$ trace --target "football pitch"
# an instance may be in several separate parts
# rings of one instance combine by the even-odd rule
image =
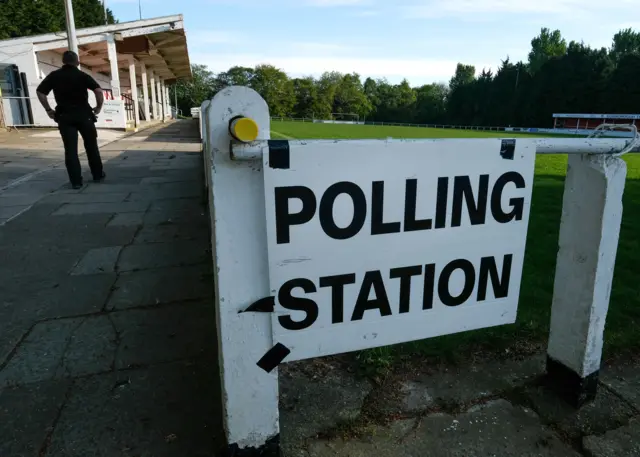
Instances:
[[[539,155],[536,159],[535,176],[517,324],[450,335],[387,348],[372,349],[361,356],[374,364],[387,363],[399,355],[424,355],[453,360],[486,351],[506,353],[529,353],[545,347],[549,326],[564,183],[567,155]],[[628,171],[623,203],[624,210],[610,305],[605,331],[605,357],[611,357],[621,352],[633,351],[640,348],[637,328],[640,324],[640,289],[637,285],[640,268],[636,264],[640,249],[640,154],[625,155]],[[276,121],[271,124],[273,139],[311,139],[334,138],[343,139],[394,138],[430,138],[549,137],[549,135],[540,135],[413,127],[327,124]]]

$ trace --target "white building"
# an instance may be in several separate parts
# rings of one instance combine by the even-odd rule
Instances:
[[[82,70],[92,75],[101,86],[105,95],[105,104],[96,124],[98,128],[136,129],[145,123],[162,121],[172,116],[168,85],[178,80],[192,77],[183,19],[182,15],[162,17],[81,29],[77,29],[80,61]],[[37,99],[36,88],[47,74],[62,66],[62,53],[67,50],[67,32],[60,32],[0,41],[0,85],[4,117],[6,126],[30,126],[55,127],[56,123],[49,118]],[[95,97],[90,92],[90,103],[95,106]],[[52,108],[55,104],[52,92],[49,96]]]

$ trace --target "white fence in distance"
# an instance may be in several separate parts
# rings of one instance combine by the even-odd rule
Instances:
[[[265,369],[265,357],[287,362],[286,356],[274,338],[274,321],[283,308],[279,299],[273,239],[274,206],[265,204],[272,199],[264,193],[273,191],[273,171],[265,168],[283,168],[287,172],[278,173],[295,183],[297,175],[309,180],[300,150],[308,148],[307,157],[324,163],[319,156],[340,148],[338,157],[371,146],[373,156],[380,157],[385,151],[398,155],[417,147],[432,155],[439,149],[471,150],[482,142],[483,155],[498,150],[504,161],[487,160],[487,180],[500,166],[506,170],[526,154],[511,139],[373,140],[348,140],[270,141],[270,118],[266,102],[252,89],[232,85],[202,105],[200,118],[211,224],[215,290],[215,300],[223,406],[223,420],[229,453],[255,450],[255,455],[278,455],[279,439],[277,369]],[[548,349],[547,378],[565,399],[577,407],[594,398],[600,365],[604,327],[608,307],[622,213],[622,202],[627,166],[617,153],[628,150],[638,151],[638,137],[631,139],[523,139],[538,153],[570,153],[565,185]],[[229,123],[236,116],[250,117],[260,126],[257,141],[243,145],[231,137]],[[345,160],[344,165],[326,173],[341,181],[371,179],[361,165],[356,168],[353,161]],[[421,175],[423,169],[436,168],[421,166],[411,173],[435,185],[435,175]],[[445,176],[458,176],[455,161],[450,161]],[[337,212],[355,219],[355,205]],[[304,211],[304,203],[298,213],[287,214],[295,219]],[[369,348],[378,345],[374,337]],[[501,205],[500,197],[492,204]],[[329,252],[316,255],[331,257]],[[525,185],[532,185],[525,177]]]
[[[495,132],[506,132],[556,135],[565,135],[588,136],[593,133],[594,129],[544,128],[524,127],[483,126],[444,124],[431,124],[409,123],[362,121],[346,121],[324,120],[309,118],[271,117],[271,121],[280,121],[310,123],[343,124],[385,126],[412,127],[478,131]],[[617,137],[626,138],[633,135],[627,131],[611,131],[607,132],[607,137]]]

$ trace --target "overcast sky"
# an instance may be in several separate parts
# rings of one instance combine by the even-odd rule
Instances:
[[[392,82],[398,82],[405,76],[412,85],[449,80],[458,62],[476,65],[477,72],[484,68],[496,68],[507,55],[513,60],[526,60],[532,38],[544,27],[560,29],[567,41],[578,40],[597,47],[610,46],[612,35],[622,28],[631,27],[640,29],[640,0],[617,0],[608,2],[600,0],[243,0],[141,0],[143,18],[177,14],[184,14],[191,62],[207,65],[214,72],[224,71],[233,65],[254,66],[261,63],[270,63],[284,70],[291,76],[319,75],[326,70],[358,73],[363,77],[385,77]],[[138,0],[105,0],[120,22],[139,19]]]

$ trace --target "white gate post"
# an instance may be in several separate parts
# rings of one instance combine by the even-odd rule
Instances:
[[[219,359],[222,390],[223,416],[228,455],[279,456],[278,389],[277,369],[267,373],[255,363],[272,348],[271,313],[242,312],[258,300],[272,295],[269,289],[266,224],[262,161],[231,161],[229,123],[232,118],[240,115],[253,119],[259,127],[259,139],[270,139],[270,118],[267,104],[257,92],[245,87],[231,86],[220,91],[200,115],[208,118],[202,123],[205,128],[205,153],[210,153],[211,168],[207,177],[209,189],[209,205],[211,220]]]
[[[606,155],[575,155],[570,153],[564,190],[563,205],[555,278],[547,363],[547,377],[550,386],[558,390],[565,399],[574,406],[579,407],[594,398],[596,394],[603,342],[603,335],[611,289],[622,214],[622,199],[626,175],[626,164],[622,159]]]

